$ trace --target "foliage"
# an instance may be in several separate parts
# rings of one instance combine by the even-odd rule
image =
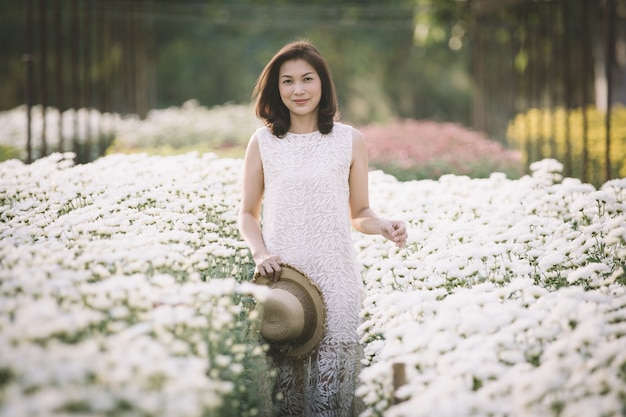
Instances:
[[[469,104],[471,100],[470,42],[469,29],[472,22],[469,10],[469,4],[452,0],[415,0],[413,27],[413,43],[407,50],[406,60],[397,60],[384,79],[385,91],[388,91],[393,103],[393,115],[398,118],[423,119],[451,122],[469,125],[471,121]]]
[[[262,288],[246,285],[252,266],[248,250],[238,234],[236,221],[241,189],[242,160],[193,153],[169,157],[115,154],[84,165],[72,165],[73,155],[56,154],[27,165],[13,159],[0,165],[0,415],[169,416],[259,416],[271,375],[255,333],[258,316],[252,305],[264,297]],[[574,415],[620,415],[626,393],[626,339],[623,326],[626,321],[626,180],[614,180],[598,188],[561,175],[562,165],[552,159],[531,165],[532,175],[513,180],[497,173],[484,180],[446,174],[438,180],[400,182],[378,170],[370,174],[371,205],[381,216],[405,219],[409,227],[408,248],[398,249],[379,236],[353,234],[367,292],[360,331],[367,359],[361,378],[367,416],[395,416]],[[407,385],[394,394],[391,379],[394,362],[406,365]],[[393,394],[405,402],[392,406]]]
[[[603,181],[603,172],[605,165],[606,137],[605,114],[594,107],[584,109],[587,120],[587,131],[584,130],[583,109],[579,108],[568,111],[560,107],[554,110],[534,108],[525,113],[519,114],[509,123],[507,134],[509,142],[523,153],[524,162],[528,164],[548,156],[564,161],[572,160],[572,175],[579,178],[583,177],[583,169],[587,170],[589,181],[596,185]],[[610,152],[613,178],[626,177],[626,108],[622,106],[615,106],[611,112],[611,145]],[[583,168],[584,136],[586,132],[587,138],[587,149],[588,165]]]
[[[487,138],[483,133],[470,130],[456,124],[427,121],[406,120],[384,125],[369,125],[358,128],[364,134],[371,167],[380,169],[402,180],[425,179],[436,179],[445,174],[466,175],[473,178],[484,178],[495,172],[502,172],[513,178],[519,178],[523,173],[524,168],[517,152],[507,150],[500,144]]]
[[[0,162],[3,161],[11,159],[15,159],[19,158],[21,154],[21,150],[13,146],[9,145],[0,145]]]
[[[64,66],[60,71],[56,66],[56,50],[50,45],[48,51],[48,103],[65,110],[68,106],[87,106],[82,85],[89,86],[95,106],[101,110],[123,113],[134,111],[142,115],[150,108],[167,108],[195,98],[204,105],[211,107],[230,102],[247,104],[255,81],[264,65],[283,44],[297,38],[307,38],[317,44],[329,61],[336,84],[344,116],[353,123],[381,122],[391,117],[430,118],[468,123],[469,110],[468,41],[464,38],[462,48],[450,49],[449,39],[462,39],[452,29],[469,8],[455,1],[391,0],[385,2],[342,0],[320,0],[305,2],[274,0],[264,1],[252,0],[184,1],[154,0],[129,4],[100,0],[81,4],[79,38],[72,37],[72,12],[61,13],[60,48]],[[0,109],[10,109],[24,102],[24,65],[22,57],[26,48],[25,33],[26,3],[19,0],[6,0],[0,4],[0,36],[6,46],[0,54]],[[91,67],[83,70],[81,61],[81,76],[90,77],[80,83],[81,104],[70,104],[69,99],[77,84],[70,76],[71,50],[76,40],[81,50],[97,50]],[[45,30],[47,39],[57,39],[53,20],[57,5],[49,5],[47,12],[48,23],[44,28],[36,18],[34,32]],[[432,28],[428,42],[415,43],[415,25],[418,21],[425,27]],[[35,43],[34,70],[39,84],[41,75],[39,43]],[[101,26],[90,25],[81,19],[96,9]],[[101,35],[107,41],[104,47],[91,47],[90,40],[97,41]],[[133,37],[118,28],[127,24],[137,29]],[[148,109],[135,110],[135,97],[148,104]],[[57,72],[63,83],[64,96],[56,90]],[[70,9],[69,0],[61,0],[58,5],[61,10]],[[35,103],[40,103],[39,89],[35,94]]]

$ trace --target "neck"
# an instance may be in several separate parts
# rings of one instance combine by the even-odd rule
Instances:
[[[294,133],[309,133],[317,131],[319,129],[318,124],[318,117],[307,117],[303,118],[299,117],[295,117],[292,113],[291,117],[291,121],[288,131]]]

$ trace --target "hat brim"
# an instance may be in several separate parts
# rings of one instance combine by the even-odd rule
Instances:
[[[309,305],[313,307],[314,311],[308,315],[307,321],[310,326],[310,321],[316,321],[307,332],[303,340],[298,340],[292,343],[271,344],[271,352],[294,358],[306,356],[316,349],[324,336],[326,323],[326,309],[322,292],[318,286],[307,276],[303,272],[288,264],[281,263],[281,276],[279,281],[272,281],[257,272],[254,276],[253,282],[260,285],[266,285],[271,288],[283,288],[288,289],[298,286],[310,301]]]

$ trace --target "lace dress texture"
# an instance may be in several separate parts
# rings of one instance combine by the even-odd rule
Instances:
[[[274,394],[281,393],[278,416],[340,417],[357,415],[359,407],[354,395],[358,377],[361,354],[357,333],[363,288],[351,234],[349,210],[349,174],[352,156],[352,127],[336,122],[331,132],[326,135],[316,132],[304,134],[289,133],[283,138],[275,137],[268,128],[260,128],[256,133],[262,160],[265,184],[262,221],[263,237],[269,252],[280,256],[282,261],[292,265],[304,272],[321,288],[327,309],[326,333],[318,349],[311,355],[303,359],[291,359],[279,356],[273,357],[277,378]]]

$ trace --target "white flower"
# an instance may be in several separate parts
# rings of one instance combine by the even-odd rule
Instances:
[[[11,161],[0,164],[0,191],[10,203],[0,207],[0,247],[0,369],[9,369],[13,376],[4,388],[3,409],[11,415],[50,415],[61,405],[84,400],[104,415],[121,400],[133,406],[129,413],[194,417],[215,412],[226,394],[236,395],[245,357],[264,358],[265,347],[241,342],[242,316],[258,321],[258,311],[234,303],[233,293],[262,302],[269,289],[240,280],[249,266],[249,250],[236,231],[242,161],[190,154],[168,158],[143,155],[110,155],[87,165],[71,166],[69,155],[55,155],[27,165]],[[446,175],[438,181],[401,182],[379,171],[370,173],[371,204],[381,215],[405,219],[409,227],[409,247],[399,250],[379,236],[353,234],[366,291],[359,330],[364,352],[360,390],[370,415],[551,415],[551,398],[562,398],[564,416],[597,409],[608,415],[619,415],[625,384],[618,372],[626,360],[624,331],[626,292],[621,282],[621,266],[626,256],[624,225],[625,181],[615,179],[596,191],[592,186],[560,176],[561,164],[548,160],[532,166],[534,174],[514,181],[497,174],[482,180]],[[394,363],[405,363],[407,384],[395,394],[407,400],[393,406],[392,371]],[[143,126],[157,138],[164,131]]]

